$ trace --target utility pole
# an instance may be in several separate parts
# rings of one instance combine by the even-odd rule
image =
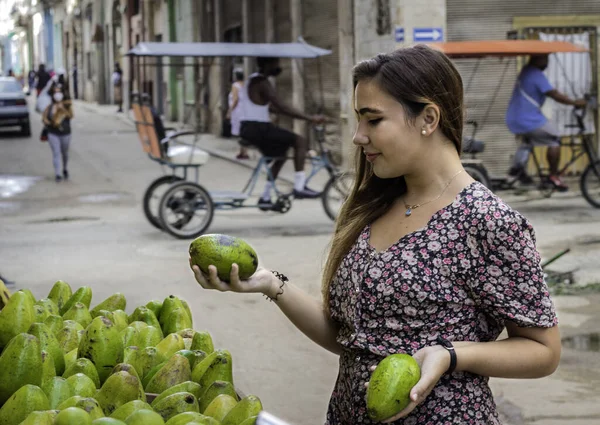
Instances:
[[[242,40],[245,44],[250,42],[249,37],[250,29],[249,8],[249,4],[250,0],[242,0]],[[243,60],[244,66],[244,74],[246,79],[250,74],[251,69],[250,62],[250,58],[244,56]]]
[[[170,111],[170,120],[176,121],[178,116],[178,105],[176,68],[173,65],[174,58],[169,58],[169,84],[170,102],[171,106]],[[168,19],[169,41],[172,42],[177,42],[175,22],[175,0],[168,0]]]
[[[351,155],[353,151],[352,146],[349,142],[352,136],[352,126],[354,122],[354,118],[352,100],[353,85],[350,71],[355,63],[354,38],[354,0],[338,0],[338,17],[339,51],[340,93],[340,131],[342,162],[344,169],[352,162]]]
[[[302,59],[291,59],[292,67],[292,96],[293,106],[303,112],[305,108],[304,90],[305,91],[303,76],[303,64]],[[290,0],[290,11],[292,40],[295,41],[302,35],[302,4],[301,0]],[[302,120],[294,120],[293,129],[295,133],[305,136],[306,134],[306,123]]]

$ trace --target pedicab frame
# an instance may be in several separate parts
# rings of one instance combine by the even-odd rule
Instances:
[[[171,174],[162,176],[151,183],[144,196],[144,212],[152,225],[179,238],[192,238],[204,233],[211,223],[215,209],[258,208],[258,205],[243,205],[245,201],[251,196],[262,170],[272,179],[268,165],[274,158],[262,156],[245,187],[241,192],[225,191],[209,191],[198,184],[199,168],[208,161],[209,155],[197,145],[199,131],[181,131],[163,135],[157,134],[156,122],[157,116],[153,115],[148,95],[139,95],[141,67],[150,66],[194,66],[196,71],[200,65],[197,59],[210,59],[204,66],[210,66],[215,58],[248,57],[269,57],[303,59],[317,59],[321,99],[323,103],[323,91],[319,58],[333,52],[308,44],[300,37],[296,43],[232,43],[210,42],[179,43],[163,42],[141,42],[125,54],[132,58],[137,74],[138,92],[132,95],[132,106],[135,122],[143,149],[151,159],[172,170]],[[307,177],[307,181],[324,168],[331,175],[323,191],[322,201],[326,214],[334,221],[336,213],[328,198],[338,192],[344,197],[350,189],[350,184],[332,160],[330,153],[324,145],[324,125],[313,126],[319,151],[317,155],[307,158],[313,169]],[[292,195],[283,193],[274,185],[277,200],[272,210],[284,214],[291,208]],[[188,224],[200,209],[206,212],[205,217],[195,231],[183,231],[182,227]],[[194,58],[194,64],[174,64],[164,65],[160,59],[165,57],[172,58]],[[159,189],[166,187],[166,192],[160,196],[158,214],[152,206],[151,200]],[[196,111],[198,119],[201,102],[199,96],[201,88],[198,84],[196,92]],[[177,138],[194,134],[194,143],[183,142]],[[180,218],[172,223],[166,216],[170,213],[180,214]],[[194,172],[195,182],[187,180],[189,170]],[[184,193],[183,198],[175,199],[176,193]],[[177,175],[177,170],[182,171],[182,176]]]
[[[442,52],[453,60],[468,59],[477,59],[478,61],[465,87],[466,93],[469,89],[481,60],[491,57],[504,58],[513,58],[525,56],[560,53],[588,53],[588,49],[569,42],[559,41],[525,40],[483,40],[481,41],[464,41],[428,43],[429,46]],[[582,192],[586,200],[595,207],[600,207],[600,200],[593,198],[588,192],[586,184],[587,179],[595,176],[600,181],[600,163],[595,149],[591,144],[590,137],[586,137],[583,119],[586,110],[584,107],[582,115],[574,112],[575,123],[568,126],[580,129],[579,134],[571,136],[570,141],[565,143],[561,142],[561,146],[570,147],[572,152],[571,160],[561,171],[565,170],[581,156],[588,155],[589,165],[582,174],[581,183]],[[464,139],[465,147],[462,152],[470,153],[471,157],[462,159],[464,167],[474,178],[494,190],[505,190],[514,188],[515,182],[508,183],[504,178],[491,178],[481,160],[477,159],[476,155],[484,150],[484,142],[475,140],[475,135],[478,128],[478,122],[468,119],[467,124],[473,125],[473,133]],[[549,197],[554,191],[554,187],[542,184],[538,187],[544,196]],[[533,157],[541,182],[544,177],[540,163],[534,151]],[[504,76],[508,68],[509,62],[497,85],[493,98],[497,95],[504,82]],[[588,107],[597,108],[595,98],[591,97]],[[491,109],[491,102],[484,116],[485,122]],[[576,138],[581,138],[581,143],[576,142]]]

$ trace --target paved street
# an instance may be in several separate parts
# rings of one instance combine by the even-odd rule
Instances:
[[[187,264],[189,241],[176,239],[153,228],[142,215],[141,200],[145,189],[152,180],[161,175],[161,169],[142,152],[135,130],[125,117],[117,117],[113,108],[76,103],[70,168],[71,181],[59,184],[54,182],[49,146],[39,142],[39,116],[33,112],[33,138],[26,139],[4,132],[0,134],[0,274],[16,282],[18,288],[31,288],[37,297],[45,296],[55,280],[64,279],[73,286],[88,285],[94,289],[94,303],[119,290],[127,296],[130,312],[136,305],[177,293],[189,302],[194,313],[195,328],[211,331],[217,347],[228,349],[233,354],[235,383],[242,391],[259,395],[267,410],[297,425],[314,425],[322,423],[337,371],[337,358],[317,347],[288,323],[275,306],[259,296],[215,293],[203,290],[194,281]],[[252,209],[216,213],[209,232],[231,234],[245,238],[255,247],[264,265],[280,270],[315,297],[320,297],[320,273],[333,225],[324,212],[319,201],[297,201],[286,215],[268,214]],[[557,424],[569,421],[574,425],[597,424],[600,420],[600,353],[565,348],[560,370],[551,377],[539,380],[492,380],[493,388],[510,423]],[[591,209],[580,197],[570,194],[551,199],[526,202],[514,197],[508,200],[534,223],[541,252],[546,259],[567,247],[573,250],[553,265],[555,271],[577,270],[575,275],[580,283],[600,282],[600,210]],[[556,297],[563,337],[600,332],[600,295]],[[201,170],[201,183],[210,190],[241,189],[249,175],[249,169],[234,162],[214,156]],[[206,136],[200,144],[219,156],[233,157],[237,148],[235,144]],[[15,176],[16,181],[31,184],[26,191],[7,197],[8,176]]]

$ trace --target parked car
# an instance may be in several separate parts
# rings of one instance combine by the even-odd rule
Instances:
[[[23,135],[27,136],[31,136],[31,130],[29,112],[26,96],[20,83],[13,77],[0,77],[0,127],[19,126]]]

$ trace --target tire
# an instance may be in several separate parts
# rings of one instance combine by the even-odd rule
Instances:
[[[600,208],[600,160],[596,160],[595,162],[589,164],[584,171],[581,177],[580,184],[580,188],[583,196],[589,204],[596,208]]]
[[[26,137],[30,137],[32,133],[31,132],[31,128],[30,124],[25,124],[27,125],[22,126],[21,130],[21,134]]]
[[[349,195],[353,187],[355,174],[347,173],[332,176],[325,186],[322,196],[322,204],[326,214],[331,220],[335,221],[342,205]]]
[[[159,216],[159,211],[160,201],[163,194],[155,194],[158,188],[165,185],[169,185],[183,180],[183,178],[172,175],[167,176],[162,176],[153,181],[146,190],[143,200],[143,207],[144,213],[149,222],[155,227],[162,230],[162,225]],[[156,200],[156,207],[152,205],[152,200]]]
[[[475,180],[481,183],[488,188],[492,189],[492,185],[487,173],[485,169],[481,166],[474,164],[463,164],[463,167],[468,174]]]
[[[183,181],[174,184],[166,191],[161,200],[159,210],[159,214],[162,229],[176,238],[185,239],[195,238],[203,234],[210,225],[214,215],[214,205],[210,194],[201,186],[193,182]],[[200,210],[207,212],[204,217],[196,227],[187,228]]]

